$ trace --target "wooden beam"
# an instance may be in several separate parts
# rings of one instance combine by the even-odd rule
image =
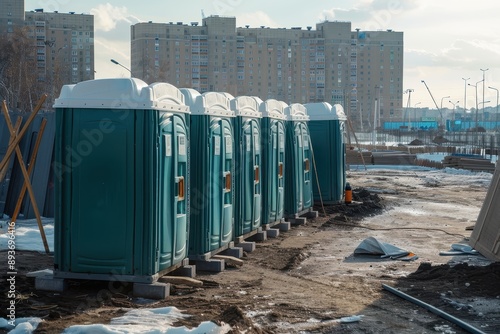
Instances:
[[[46,253],[50,252],[41,220],[41,218],[36,201],[36,199],[30,182],[30,178],[26,169],[22,155],[21,151],[18,145],[18,140],[16,144],[17,145],[13,146],[21,169],[25,182],[33,207],[44,246]],[[2,106],[2,111],[7,121],[7,125],[11,133],[16,133],[12,125],[8,111],[7,106],[5,101],[3,101]],[[19,135],[16,140],[21,137]]]

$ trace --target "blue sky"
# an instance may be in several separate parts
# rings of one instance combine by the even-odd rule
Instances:
[[[96,78],[129,76],[127,71],[109,61],[112,57],[129,68],[130,64],[130,25],[143,21],[164,22],[202,22],[202,11],[205,16],[214,15],[234,16],[237,20],[237,26],[263,26],[288,28],[298,26],[314,26],[319,22],[326,20],[351,21],[353,29],[370,30],[390,29],[404,32],[405,56],[403,89],[414,89],[409,105],[421,107],[436,107],[421,80],[425,80],[439,107],[443,101],[443,107],[452,107],[451,101],[463,107],[465,82],[462,78],[471,78],[466,82],[474,85],[483,78],[483,72],[479,69],[486,69],[484,98],[486,106],[496,106],[497,93],[488,86],[500,89],[500,40],[499,25],[500,2],[493,0],[483,0],[479,2],[448,0],[339,0],[334,1],[314,0],[305,1],[301,0],[248,1],[238,0],[145,1],[127,0],[114,1],[26,0],[26,11],[42,8],[49,12],[57,11],[61,12],[92,13],[95,17]],[[467,86],[467,109],[475,106],[475,88]],[[480,104],[484,99],[481,82],[477,87]],[[407,105],[407,94],[403,98],[403,106]]]

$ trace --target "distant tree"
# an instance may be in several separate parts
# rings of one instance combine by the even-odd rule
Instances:
[[[24,27],[15,29],[12,34],[0,36],[0,100],[6,100],[10,110],[15,110],[23,112],[32,112],[33,104],[40,98],[43,93],[44,84],[39,79],[37,69],[37,56],[35,40],[28,35],[28,28]]]

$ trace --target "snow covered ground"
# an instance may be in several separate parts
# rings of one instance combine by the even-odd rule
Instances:
[[[110,324],[86,325],[71,326],[64,331],[65,334],[95,333],[100,334],[133,334],[137,333],[172,334],[199,334],[204,333],[219,334],[228,333],[231,329],[229,325],[219,326],[211,322],[203,322],[197,328],[191,329],[184,327],[171,327],[177,319],[190,316],[173,307],[163,307],[165,308],[135,309],[131,310],[121,317],[113,319]],[[491,181],[492,173],[475,172],[450,168],[439,170],[428,168],[421,168],[417,166],[366,166],[371,170],[377,169],[406,170],[410,173],[425,173],[428,179],[445,180],[447,184],[464,184],[476,185],[481,184],[487,186]],[[36,219],[20,220],[16,223],[15,233],[16,249],[45,252]],[[16,327],[10,326],[5,318],[0,318],[0,329],[12,329],[9,333],[13,334],[26,333],[31,334],[42,320],[38,318],[24,318],[16,319]],[[43,218],[42,221],[50,251],[54,251],[54,218]],[[7,234],[9,218],[4,216],[0,221],[0,250],[7,250],[8,240]],[[359,170],[363,170],[364,166],[359,166]]]

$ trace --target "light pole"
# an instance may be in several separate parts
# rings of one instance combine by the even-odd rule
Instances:
[[[416,109],[417,105],[421,104],[421,102],[417,102],[414,106],[414,117],[415,129],[418,130],[418,125],[417,118]]]
[[[475,116],[476,130],[477,132],[478,124],[478,106],[477,89],[477,85],[484,80],[479,80],[475,85],[469,84],[467,85],[474,87],[475,89],[476,108]]]
[[[483,105],[483,122],[484,120],[484,112],[485,90],[485,72],[489,70],[488,68],[486,69],[480,69],[483,73],[482,79],[483,85],[483,99],[482,97]]]
[[[483,116],[481,117],[483,117],[482,121],[485,122],[484,115],[485,104],[490,102],[489,100],[487,101],[483,101],[478,103],[484,105],[482,106],[483,112]]]
[[[410,105],[411,93],[415,90],[413,89],[406,89],[404,93],[406,94],[407,93],[409,94],[408,97],[406,111],[408,115],[408,129],[409,131],[411,127],[411,123],[409,109]]]
[[[453,109],[452,124],[452,130],[454,130],[455,120],[455,110],[456,104],[460,103],[459,102],[458,100],[456,103],[453,103],[450,99],[449,103],[453,104]]]
[[[443,110],[443,99],[448,98],[450,98],[450,96],[446,96],[441,98],[440,113],[440,114],[442,118]],[[441,124],[444,126],[445,126],[445,124]],[[440,122],[443,123],[443,120]]]
[[[462,78],[464,81],[464,87],[465,85],[464,90],[464,116],[465,116],[467,105],[467,80],[471,79],[469,78]]]
[[[499,90],[496,88],[489,86],[487,87],[489,88],[496,91],[496,97],[497,95],[496,103],[496,107],[495,124],[495,129],[498,130],[497,128],[498,126],[498,114],[499,96]]]
[[[117,61],[113,59],[110,59],[111,62],[115,64],[120,66],[130,72],[130,73],[132,77],[132,73],[130,69],[121,64]]]

